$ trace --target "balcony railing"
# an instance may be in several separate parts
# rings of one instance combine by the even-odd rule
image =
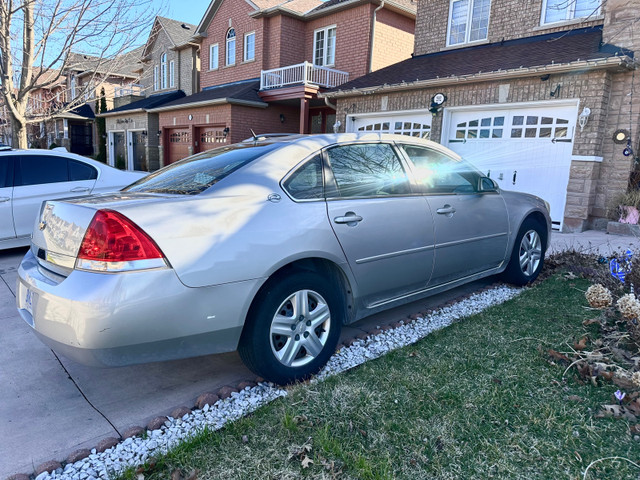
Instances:
[[[120,97],[130,95],[142,95],[145,87],[141,84],[131,84],[126,86],[120,87],[116,87],[114,91],[114,97]]]
[[[312,84],[328,88],[332,88],[342,84],[348,81],[349,73],[330,68],[316,65],[306,61],[299,64],[268,70],[263,70],[261,73],[260,89],[262,90],[302,84],[307,85]]]

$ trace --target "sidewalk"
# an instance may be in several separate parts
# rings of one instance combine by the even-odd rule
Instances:
[[[618,252],[624,252],[628,249],[634,252],[640,252],[640,238],[632,236],[615,235],[609,234],[604,231],[589,230],[579,233],[566,233],[552,232],[551,241],[547,254],[557,253],[564,250],[574,249],[583,253],[596,253],[604,256],[608,256]]]

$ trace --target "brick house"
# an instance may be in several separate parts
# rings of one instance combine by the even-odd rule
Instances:
[[[297,132],[314,133],[332,131],[335,123],[335,111],[332,105],[317,97],[319,92],[410,57],[412,51],[416,6],[409,0],[330,0],[323,2],[316,0],[213,0],[196,29],[194,40],[200,41],[201,91],[151,110],[158,113],[162,139],[164,163],[168,164],[189,154],[209,149],[217,144],[240,141],[251,136],[251,128],[257,133]]]
[[[108,164],[124,169],[150,171],[156,170],[161,166],[158,146],[160,135],[158,114],[150,111],[169,102],[197,92],[199,85],[199,71],[198,44],[191,41],[196,27],[179,21],[158,16],[155,20],[146,43],[140,50],[138,57],[133,62],[139,81],[121,90],[115,100],[114,107],[107,112],[99,115],[106,119],[107,145]]]
[[[550,202],[554,228],[566,231],[581,231],[587,228],[603,228],[606,224],[607,209],[615,195],[626,189],[638,147],[639,100],[632,98],[640,93],[640,75],[635,76],[634,52],[640,48],[639,0],[591,0],[564,2],[557,0],[420,0],[418,7],[414,57],[346,83],[322,96],[337,104],[337,117],[347,132],[365,131],[399,133],[429,137],[469,159],[504,188],[535,193]]]

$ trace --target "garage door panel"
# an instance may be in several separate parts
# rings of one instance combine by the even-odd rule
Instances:
[[[503,109],[492,109],[451,111],[448,126],[443,133],[443,143],[478,167],[481,171],[495,180],[503,189],[520,191],[540,196],[550,203],[554,228],[561,228],[566,201],[566,195],[570,170],[577,105]]]
[[[189,148],[191,145],[191,135],[189,129],[172,129],[168,131],[168,163],[173,163],[189,156]]]

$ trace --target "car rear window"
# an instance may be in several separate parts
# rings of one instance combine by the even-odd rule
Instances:
[[[239,144],[217,148],[179,161],[137,181],[123,190],[127,192],[160,193],[165,194],[197,195],[235,171],[262,156],[280,147],[279,143],[263,145],[243,145]]]

